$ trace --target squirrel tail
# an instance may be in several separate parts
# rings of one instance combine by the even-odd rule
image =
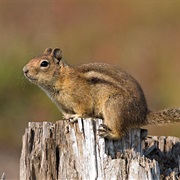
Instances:
[[[167,109],[155,112],[153,112],[149,111],[146,118],[147,122],[147,124],[160,124],[158,125],[170,123],[180,122],[180,108],[170,108],[172,109]]]

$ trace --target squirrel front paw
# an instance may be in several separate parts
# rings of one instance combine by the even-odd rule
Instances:
[[[72,116],[69,120],[69,122],[73,124],[74,123],[78,121],[79,116],[73,115],[75,116]]]
[[[78,118],[81,118],[80,115],[76,114],[64,114],[63,117],[64,120],[69,120],[69,122],[73,124],[73,123],[77,122]]]
[[[69,120],[71,118],[72,114],[65,114],[64,112],[63,116],[63,120]]]

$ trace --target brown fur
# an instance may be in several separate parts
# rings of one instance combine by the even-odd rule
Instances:
[[[111,139],[120,139],[127,131],[130,128],[138,127],[143,125],[156,123],[179,122],[180,118],[180,108],[166,110],[158,112],[150,112],[147,107],[146,101],[142,89],[136,80],[124,71],[114,66],[101,63],[84,64],[79,66],[69,66],[62,58],[61,49],[55,49],[47,48],[43,55],[37,57],[31,60],[23,69],[25,76],[32,82],[40,86],[55,103],[63,114],[66,119],[73,119],[75,122],[79,117],[83,118],[88,117],[103,118],[105,123],[99,127],[99,135]],[[41,67],[42,61],[46,61],[50,64],[46,67]]]

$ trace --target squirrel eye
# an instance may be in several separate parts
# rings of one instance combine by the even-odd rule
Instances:
[[[49,62],[44,60],[44,62],[43,60],[40,64],[41,67],[47,67],[49,64]]]

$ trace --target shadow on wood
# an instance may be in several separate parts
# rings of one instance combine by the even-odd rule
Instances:
[[[35,179],[48,179],[46,180],[55,179],[108,179],[138,179],[142,180],[170,178],[178,179],[180,163],[180,139],[175,137],[159,137],[155,136],[147,137],[147,130],[138,129],[134,129],[128,132],[127,136],[117,141],[105,140],[104,138],[100,138],[97,134],[97,129],[102,122],[100,119],[89,119],[80,120],[79,118],[78,123],[71,124],[66,121],[59,121],[55,123],[46,122],[42,123],[38,123],[30,122],[23,137],[23,142],[20,163],[20,180]]]

